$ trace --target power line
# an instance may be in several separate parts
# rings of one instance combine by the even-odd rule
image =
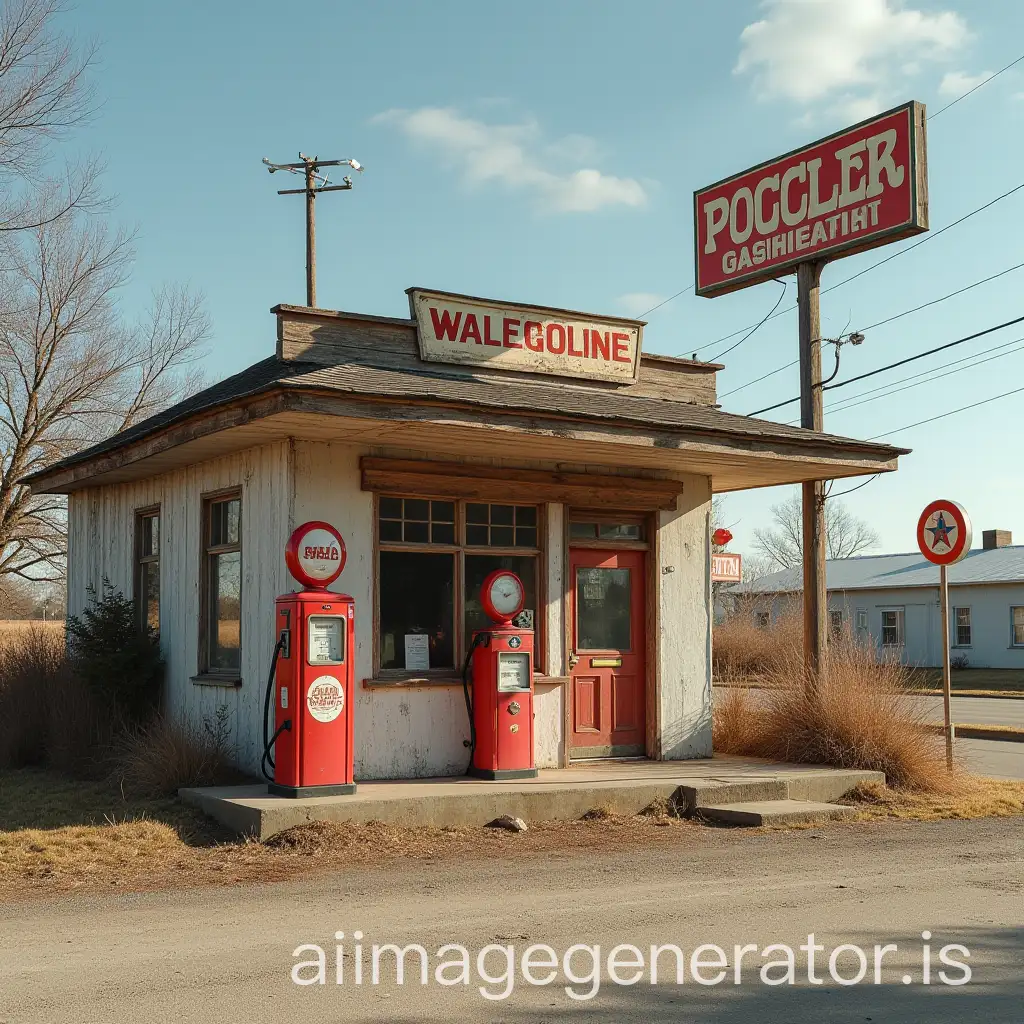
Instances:
[[[928,120],[932,120],[948,109],[987,84],[997,77],[1017,64],[1024,60],[1024,53],[1012,62],[983,80],[969,90],[948,103],[937,111],[928,116]]]
[[[831,499],[854,492],[864,487],[878,479],[881,474],[875,474],[862,483],[835,494],[829,493],[825,494],[827,499]]]
[[[636,319],[643,319],[653,312],[677,298],[683,294],[693,289],[694,285],[689,285],[672,295],[657,304],[639,315]]]
[[[828,408],[830,413],[837,413],[882,399],[944,378],[1024,350],[1024,345],[1018,344],[1024,341],[1024,336],[1011,341],[946,365],[956,367],[943,373],[936,374],[932,371],[926,371],[853,396],[836,406]],[[977,359],[977,357],[1000,349],[1008,349],[985,359]],[[798,425],[800,420],[788,422],[788,425]],[[906,383],[905,387],[893,386]],[[1013,345],[1017,347],[1007,348]]]
[[[766,379],[782,371],[798,364],[799,359],[792,361],[769,372],[756,379],[750,381],[718,396],[720,399],[736,393],[748,387],[761,382]]]
[[[1015,324],[1024,321],[1024,315],[999,325],[976,333],[896,362],[824,387],[823,391],[832,390],[898,367],[925,357]],[[797,396],[745,415],[756,416],[795,403],[801,399]],[[964,288],[925,305],[930,305],[956,294],[960,294]]]
[[[935,416],[871,437],[867,440],[876,440],[884,437],[943,419],[1002,399],[1019,393],[1024,392],[1024,387],[1021,387]]]
[[[787,281],[781,281],[783,289],[774,305],[767,315],[745,335],[740,340],[711,359],[710,362],[715,363],[721,358],[738,347],[756,332],[772,315],[778,307],[786,293],[788,286]]]

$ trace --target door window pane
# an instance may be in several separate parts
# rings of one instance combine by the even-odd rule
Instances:
[[[239,551],[210,555],[210,669],[238,671],[240,667],[240,610],[241,556]]]
[[[631,570],[619,568],[578,568],[576,583],[576,650],[631,650]]]
[[[380,623],[380,665],[382,669],[406,669],[405,635],[426,635],[429,655],[429,668],[454,668],[454,586],[455,556],[450,553],[435,553],[400,551],[381,551],[379,581]]]
[[[486,628],[492,623],[482,608],[480,593],[484,579],[490,573],[499,568],[511,571],[522,581],[525,595],[524,609],[533,613],[537,607],[536,592],[536,556],[508,556],[466,554],[465,559],[465,635],[467,646],[474,630]]]
[[[211,503],[211,521],[210,542],[212,546],[237,544],[239,540],[240,510],[240,498],[235,498]]]

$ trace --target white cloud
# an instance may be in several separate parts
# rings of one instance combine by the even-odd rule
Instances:
[[[644,292],[631,292],[619,296],[615,301],[616,305],[628,316],[639,316],[665,301],[665,296],[656,293]]]
[[[858,106],[866,110],[864,91],[883,97],[892,75],[917,72],[921,61],[946,57],[958,50],[968,37],[967,25],[961,15],[950,11],[933,13],[903,8],[890,0],[762,0],[765,17],[745,27],[740,36],[740,53],[733,72],[753,74],[755,91],[763,98],[784,98],[807,104],[826,98],[834,99],[845,109]]]
[[[991,76],[993,72],[985,71],[973,75],[960,71],[953,71],[945,74],[940,83],[938,91],[942,95],[954,98],[963,95],[981,84]]]
[[[564,165],[568,158],[592,160],[596,149],[594,142],[584,136],[572,135],[548,144],[543,143],[538,125],[531,121],[503,125],[486,123],[463,115],[451,108],[426,107],[416,110],[392,109],[376,116],[374,122],[396,125],[409,139],[437,150],[448,163],[459,169],[464,181],[472,187],[496,182],[508,189],[531,192],[540,208],[558,212],[589,212],[608,206],[641,207],[648,201],[644,187],[636,179],[609,175],[589,167],[568,171],[557,171],[548,166]]]

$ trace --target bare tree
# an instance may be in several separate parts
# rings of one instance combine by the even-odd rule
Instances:
[[[139,325],[124,323],[115,301],[133,258],[129,237],[123,234],[109,235],[103,227],[70,214],[34,229],[6,236],[0,250],[4,265],[0,273],[0,576],[13,575],[29,580],[60,579],[66,544],[65,502],[57,496],[32,495],[20,479],[122,428],[126,428],[198,385],[195,369],[210,327],[201,298],[182,288],[167,288],[155,294],[148,314]]]
[[[802,503],[800,495],[795,495],[786,501],[771,508],[773,527],[756,529],[754,533],[756,546],[771,571],[802,565]],[[847,558],[876,546],[879,542],[879,536],[867,523],[853,515],[846,507],[834,499],[829,499],[825,505],[826,554],[829,559]]]
[[[94,47],[82,47],[56,29],[55,22],[65,6],[58,0],[4,0],[0,13],[0,188],[0,232],[21,231],[54,221],[74,210],[98,204],[97,182],[99,167],[94,161],[67,167],[61,174],[47,176],[42,169],[47,163],[50,144],[62,138],[91,113],[92,95],[84,76],[93,59]]]

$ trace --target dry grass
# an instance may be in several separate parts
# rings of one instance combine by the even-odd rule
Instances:
[[[965,778],[955,793],[928,793],[903,791],[872,783],[860,784],[844,797],[841,802],[856,807],[859,812],[855,820],[900,819],[913,820],[969,819],[987,817],[1004,817],[1024,814],[1024,783],[980,778]]]
[[[174,796],[179,788],[186,786],[227,785],[251,780],[232,765],[229,744],[230,728],[225,718],[207,721],[202,729],[174,721],[161,715],[145,726],[126,730],[118,741],[114,758],[113,775],[128,793],[147,797]]]
[[[943,739],[924,726],[925,711],[907,690],[907,670],[896,661],[878,661],[873,651],[844,638],[831,643],[816,694],[811,695],[803,684],[802,653],[783,636],[777,646],[778,654],[764,675],[765,689],[728,688],[715,694],[713,747],[718,752],[762,757],[780,761],[834,765],[841,768],[879,770],[895,788],[921,792],[956,793],[962,783],[963,773],[946,771]]]
[[[749,615],[736,615],[714,628],[712,653],[714,678],[718,681],[727,682],[772,674],[791,663],[794,655],[802,650],[802,621],[796,617],[781,618],[769,629],[758,628]]]

